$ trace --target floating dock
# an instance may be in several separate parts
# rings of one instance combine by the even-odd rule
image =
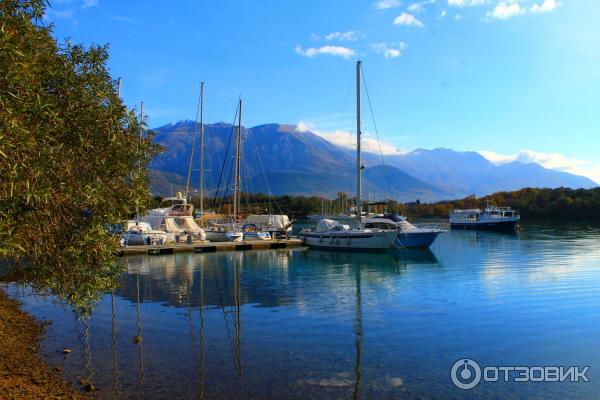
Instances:
[[[216,242],[194,243],[190,244],[184,243],[177,243],[162,245],[140,245],[120,247],[118,255],[121,257],[135,255],[165,255],[179,253],[205,253],[221,251],[234,251],[257,250],[276,249],[298,247],[302,245],[302,240],[294,238],[286,239],[259,241],[221,242]]]

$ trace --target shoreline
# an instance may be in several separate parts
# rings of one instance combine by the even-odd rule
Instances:
[[[61,377],[60,368],[52,365],[40,354],[40,341],[44,331],[44,326],[27,313],[21,309],[21,305],[17,300],[11,299],[0,287],[0,351],[0,398],[17,400],[24,399],[68,398],[73,399],[87,399],[91,397],[79,391]]]

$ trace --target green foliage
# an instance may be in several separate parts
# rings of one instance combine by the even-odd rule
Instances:
[[[459,200],[447,201],[431,204],[411,205],[408,209],[409,215],[414,216],[439,217],[447,217],[451,209],[461,209],[480,208],[485,205],[488,200],[498,206],[508,206],[518,210],[523,218],[567,219],[600,219],[600,188],[588,189],[572,189],[566,188],[548,189],[526,188],[517,191],[509,192],[499,192],[492,195],[480,198],[472,196]]]
[[[151,143],[151,138],[141,136],[143,125],[132,110],[128,110],[117,95],[114,82],[107,69],[108,53],[106,45],[87,48],[69,43],[59,47],[52,37],[51,27],[44,26],[42,18],[46,4],[41,0],[3,0],[0,4],[0,256],[14,260],[20,276],[35,288],[48,291],[70,302],[75,308],[85,308],[99,293],[113,285],[118,274],[118,267],[113,255],[118,242],[105,231],[106,224],[120,222],[139,209],[143,210],[150,201],[146,166],[157,150]]]

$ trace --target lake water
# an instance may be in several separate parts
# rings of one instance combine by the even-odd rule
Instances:
[[[345,253],[297,249],[127,258],[121,288],[103,298],[89,321],[76,320],[68,309],[11,285],[6,289],[25,303],[25,309],[40,319],[52,321],[43,342],[43,352],[63,369],[65,378],[76,383],[84,377],[98,387],[100,398],[145,399],[330,399],[334,398],[397,399],[597,398],[600,391],[600,226],[569,224],[526,224],[519,234],[455,231],[441,235],[429,251],[400,251],[383,254]],[[589,366],[589,382],[482,382],[471,391],[455,388],[449,374],[454,361],[468,357],[483,366]],[[74,350],[65,358],[61,352],[65,347]]]

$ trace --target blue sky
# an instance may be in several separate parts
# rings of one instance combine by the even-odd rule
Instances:
[[[113,77],[123,77],[122,96],[132,108],[144,100],[151,127],[195,117],[200,80],[206,81],[205,121],[232,121],[238,96],[244,97],[244,125],[251,126],[272,122],[297,124],[339,144],[351,147],[354,127],[354,61],[361,58],[378,129],[386,152],[439,147],[479,151],[498,164],[513,160],[536,161],[547,167],[583,174],[600,183],[600,4],[597,0],[429,0],[329,1],[241,0],[164,1],[54,0],[46,18],[55,24],[55,37],[85,43],[110,43],[110,66]],[[363,103],[367,148],[375,138],[367,103]]]

